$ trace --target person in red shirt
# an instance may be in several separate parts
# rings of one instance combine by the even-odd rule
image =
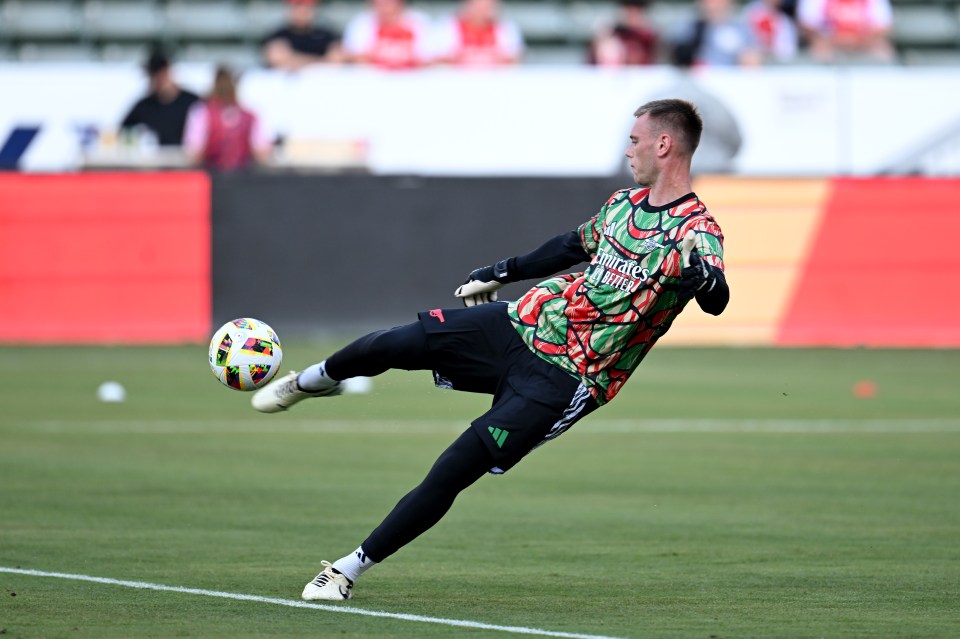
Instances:
[[[892,21],[892,10],[889,0],[800,0],[797,9],[798,19],[810,44],[810,54],[814,59],[825,62],[845,58],[863,58],[881,61],[893,61],[895,52],[889,38]]]
[[[515,23],[500,16],[500,0],[464,0],[458,14],[444,21],[437,29],[437,61],[459,66],[482,67],[515,64],[521,60],[524,49],[524,40],[520,30]]]
[[[754,0],[744,7],[742,16],[746,24],[753,32],[760,54],[765,62],[789,62],[794,60],[798,52],[798,36],[796,28],[791,18],[782,10],[783,0]]]
[[[240,105],[237,98],[237,88],[235,76],[230,69],[221,66],[216,69],[213,87],[209,95],[205,100],[194,105],[188,115],[183,144],[187,156],[195,163],[209,169],[221,171],[234,171],[248,168],[257,163],[267,163],[270,157],[272,142],[254,113]]]
[[[614,25],[600,30],[591,41],[588,56],[588,62],[595,65],[612,67],[630,65],[647,65],[657,63],[659,35],[647,14],[648,0],[621,0],[618,19]]]
[[[407,8],[405,0],[370,0],[370,10],[355,17],[346,26],[343,42],[343,49],[348,60],[356,63],[369,64],[380,68],[393,70],[412,69],[430,64],[433,58],[430,39],[430,22],[424,14]]]

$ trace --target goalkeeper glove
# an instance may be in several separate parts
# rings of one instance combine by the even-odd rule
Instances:
[[[469,307],[481,304],[498,301],[497,291],[508,282],[507,260],[503,260],[493,265],[477,269],[470,273],[463,285],[456,289],[455,296],[462,299],[465,306]]]
[[[701,290],[710,291],[716,284],[717,280],[712,268],[700,255],[696,249],[696,233],[690,229],[681,242],[682,268],[680,277],[679,288],[683,297],[692,297]]]

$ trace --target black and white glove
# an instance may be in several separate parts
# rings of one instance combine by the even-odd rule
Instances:
[[[468,307],[497,301],[498,297],[497,291],[508,282],[507,260],[503,260],[493,265],[477,269],[470,273],[463,285],[456,289],[455,296],[463,300],[464,305]]]
[[[705,261],[696,249],[696,234],[692,230],[687,232],[681,243],[681,252],[683,264],[680,277],[679,288],[682,296],[691,298],[701,291],[711,291],[716,284],[717,280],[712,268]]]

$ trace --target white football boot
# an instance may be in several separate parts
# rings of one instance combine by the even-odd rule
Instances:
[[[302,599],[309,601],[338,601],[352,599],[353,582],[344,575],[334,569],[330,562],[322,561],[321,564],[326,567],[310,582],[306,585],[302,593]]]
[[[292,371],[287,374],[272,381],[255,393],[251,399],[251,404],[256,410],[266,413],[273,413],[286,410],[291,406],[307,398],[341,395],[343,389],[341,382],[325,377],[324,379],[328,386],[318,391],[310,392],[301,390],[298,385],[297,380],[299,373],[296,371]]]

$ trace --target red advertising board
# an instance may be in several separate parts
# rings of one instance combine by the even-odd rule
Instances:
[[[860,179],[832,179],[821,222],[800,270],[800,275],[775,342],[779,345],[802,346],[819,345],[852,346],[957,347],[960,343],[960,306],[956,295],[960,278],[960,256],[951,243],[960,209],[960,180],[917,178]]]
[[[0,308],[10,340],[22,343],[171,343],[200,341],[207,337],[211,320],[210,185],[208,176],[200,172],[171,172],[163,173],[103,173],[52,175],[0,175]]]

